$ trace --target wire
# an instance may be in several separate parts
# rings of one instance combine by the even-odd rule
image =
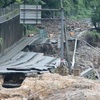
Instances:
[[[96,50],[94,51],[100,53],[100,50],[99,52],[100,49],[98,49],[97,49],[84,40],[79,40],[82,41],[88,45],[88,46],[92,48],[92,50]]]

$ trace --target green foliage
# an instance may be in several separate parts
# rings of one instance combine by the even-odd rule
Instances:
[[[2,0],[0,0],[0,6],[1,8],[3,4],[4,6],[4,1]]]
[[[30,34],[34,34],[38,33],[39,29],[36,27],[32,25],[27,25],[26,28],[26,35]]]
[[[26,4],[35,4],[33,5],[40,4],[46,4],[41,0],[26,0]]]
[[[100,29],[100,1],[98,1],[98,2],[95,6],[94,12],[92,16],[92,21],[95,27],[95,28],[99,29],[98,28]]]
[[[1,37],[0,39],[0,44],[4,43],[3,42],[3,39]]]
[[[60,0],[40,0],[45,3],[43,6],[45,8],[59,8],[60,4]]]
[[[98,32],[95,30],[89,32],[86,34],[93,36],[98,35],[100,38],[100,32]]]
[[[42,4],[42,5],[46,3],[41,0],[0,0],[0,7],[5,7],[11,5],[9,4],[17,3],[21,4],[25,2],[25,4]]]
[[[90,5],[91,3],[91,8],[93,8],[92,21],[92,22],[96,29],[100,28],[100,24],[99,26],[100,20],[100,0],[91,0]]]
[[[22,4],[24,2],[21,0],[16,0],[16,3]]]
[[[95,30],[88,32],[86,38],[88,43],[92,45],[92,46],[96,46],[98,41],[100,40],[100,33]]]
[[[63,1],[64,11],[65,9],[65,15],[71,17],[71,15],[74,19],[76,17],[78,19],[86,17],[91,17],[91,13],[92,15],[92,21],[95,26],[96,26],[96,23],[99,22],[100,22],[100,0],[63,0],[61,1]],[[31,5],[39,4],[43,5],[43,8],[52,8],[50,9],[55,8],[60,8],[61,4],[60,2],[61,0],[30,0],[25,0],[25,3],[24,0],[0,0],[0,6],[6,6],[12,3],[16,3],[16,2],[20,4],[24,3],[27,4],[33,4]],[[48,17],[48,13],[46,13],[47,15]]]
[[[68,16],[75,14],[75,6],[73,2],[71,1],[73,0],[64,0],[63,2],[65,11],[67,15],[70,15]]]

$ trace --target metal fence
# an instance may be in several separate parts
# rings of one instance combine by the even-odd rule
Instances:
[[[19,9],[19,4],[13,4],[9,6],[8,6],[5,8],[0,8],[0,16],[4,15],[16,9]]]

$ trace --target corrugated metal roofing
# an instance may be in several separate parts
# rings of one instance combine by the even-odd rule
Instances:
[[[23,52],[23,51],[21,51],[21,48],[23,49],[25,46],[24,42],[26,43],[26,45],[29,43],[29,41],[33,41],[33,40],[29,40],[29,41],[27,40],[28,41],[28,43],[26,43],[26,40],[24,40],[24,42],[22,41],[23,43],[20,44],[19,42],[18,46],[15,47],[15,48],[13,48],[14,49],[8,52],[8,54],[7,54],[1,58],[1,62],[0,62],[0,73],[28,73],[33,71],[34,72],[34,71],[37,71],[38,72],[38,71],[48,71],[48,68],[52,68],[52,65],[54,65],[55,64],[56,67],[59,65],[59,61],[61,61],[59,60],[61,58],[49,57],[49,56],[44,56],[43,53],[36,53],[36,52]],[[22,46],[24,44],[23,48],[22,47],[20,48],[20,46]],[[9,55],[10,57],[8,57]],[[18,50],[16,51],[16,50]],[[27,39],[27,38],[26,38]],[[30,39],[31,39],[31,38]]]
[[[17,55],[15,54],[18,54],[25,46],[30,44],[32,42],[36,41],[38,38],[38,36],[34,36],[36,37],[24,37],[24,39],[20,42],[16,43],[16,45],[12,48],[5,54],[1,57],[0,58],[0,64],[3,63],[4,63],[9,60],[13,57]]]

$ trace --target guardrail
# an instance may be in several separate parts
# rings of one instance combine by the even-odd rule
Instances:
[[[91,75],[92,74],[94,73],[94,69],[92,68],[88,68],[90,69],[86,69],[86,70],[82,72],[80,76],[89,78]]]
[[[96,68],[90,68],[86,69],[86,70],[82,72],[80,76],[83,77],[85,77],[91,79],[100,79],[98,72],[94,69]]]

